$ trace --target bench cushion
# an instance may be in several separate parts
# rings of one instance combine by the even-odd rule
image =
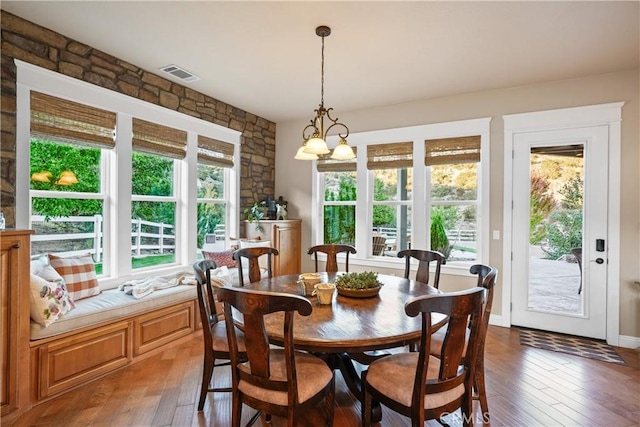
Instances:
[[[70,331],[101,323],[125,318],[142,312],[149,311],[171,304],[196,298],[197,294],[196,286],[185,284],[155,291],[142,299],[137,299],[117,289],[107,290],[98,295],[76,301],[76,308],[62,316],[54,323],[45,328],[32,320],[31,324],[31,341],[53,336]]]

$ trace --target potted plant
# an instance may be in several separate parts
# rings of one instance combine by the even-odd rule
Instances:
[[[356,272],[346,273],[337,277],[336,282],[336,287],[340,295],[351,297],[371,297],[377,295],[383,285],[377,278],[378,274],[375,272],[366,271],[362,272]]]
[[[263,227],[260,223],[260,220],[264,218],[265,212],[265,207],[260,205],[264,205],[264,201],[260,204],[256,202],[252,207],[244,210],[244,214],[246,215],[247,220],[251,223],[255,223],[255,231],[263,231]]]

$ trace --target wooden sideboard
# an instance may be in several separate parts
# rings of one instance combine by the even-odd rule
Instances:
[[[258,224],[262,227],[256,231],[256,223],[245,222],[244,232],[247,239],[258,239],[271,241],[271,246],[278,250],[279,255],[273,258],[273,275],[276,276],[299,273],[301,270],[301,220],[261,220]]]
[[[30,240],[31,230],[2,230],[0,234],[0,327],[1,331],[0,348],[1,381],[0,385],[1,413],[3,423],[28,408],[29,404],[29,330],[30,308],[29,286],[30,276]]]

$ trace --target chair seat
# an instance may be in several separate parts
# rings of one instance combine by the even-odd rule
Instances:
[[[229,349],[226,326],[226,323],[222,320],[212,326],[212,346],[214,351],[220,352],[224,352],[229,353]],[[244,334],[239,330],[237,331],[238,343],[238,350],[242,353],[246,353],[246,348],[244,338]]]
[[[390,355],[374,361],[369,367],[367,374],[367,383],[381,393],[405,406],[410,408],[414,382],[416,375],[419,352],[409,352]],[[465,384],[461,384],[448,391],[437,393],[426,393],[424,401],[424,409],[437,408],[462,396],[465,391]],[[437,379],[440,365],[440,360],[430,355],[427,379]]]
[[[307,353],[295,351],[295,361],[298,380],[298,392],[299,404],[304,402],[317,394],[333,380],[333,372],[322,359]],[[287,406],[288,402],[287,391],[275,391],[271,389],[266,389],[250,384],[245,381],[240,381],[237,388],[246,395],[267,402],[282,406]],[[271,379],[286,381],[287,377],[285,362],[285,352],[281,349],[271,349],[270,366]],[[245,372],[250,372],[249,363],[245,362],[238,367]]]

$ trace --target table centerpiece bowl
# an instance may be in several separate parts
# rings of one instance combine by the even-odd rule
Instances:
[[[337,277],[335,282],[338,294],[346,297],[363,298],[373,297],[377,295],[383,285],[377,278],[377,273],[365,271],[363,272],[355,272],[343,274]]]

